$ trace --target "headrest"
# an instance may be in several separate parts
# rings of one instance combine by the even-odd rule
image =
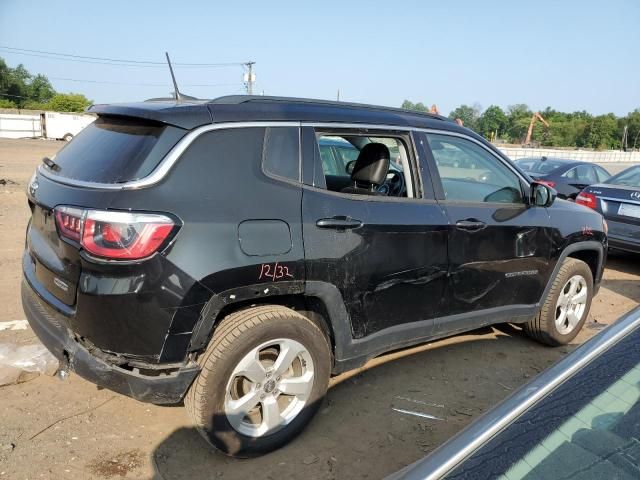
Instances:
[[[376,185],[381,185],[385,182],[387,173],[389,168],[390,158],[390,154],[389,150],[384,144],[378,143],[369,143],[362,148],[355,163],[353,171],[351,175],[351,179],[356,182],[370,183]]]

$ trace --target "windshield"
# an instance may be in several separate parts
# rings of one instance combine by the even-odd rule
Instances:
[[[563,165],[563,162],[558,161],[554,160],[528,159],[520,159],[515,162],[517,165],[528,173],[535,174],[539,176],[547,175]]]
[[[640,187],[640,165],[630,168],[610,178],[606,181],[604,183],[623,186],[636,187]]]
[[[619,479],[640,479],[640,350],[636,347],[640,339],[640,332],[637,328],[634,332],[626,336],[516,419],[512,424],[484,445],[445,478],[471,478],[466,475],[473,471],[475,478],[498,478],[502,480]]]
[[[165,155],[187,131],[163,124],[136,119],[101,117],[83,130],[55,156],[55,163],[60,167],[55,173],[66,178],[99,183],[119,183],[142,178],[151,173]]]

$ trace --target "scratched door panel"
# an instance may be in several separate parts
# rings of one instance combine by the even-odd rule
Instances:
[[[445,207],[451,221],[449,245],[452,295],[450,314],[510,305],[531,305],[539,301],[549,274],[551,239],[548,214],[544,208],[532,208],[525,205],[463,204],[448,203]],[[457,221],[467,218],[474,218],[487,225],[479,230],[465,230],[456,226]]]
[[[447,233],[446,218],[442,210],[435,202],[425,200],[345,195],[304,186],[303,199],[303,229],[307,280],[323,281],[336,286],[341,292],[351,319],[352,333],[359,338],[392,326],[434,318],[444,311],[447,263]],[[317,225],[318,220],[334,218],[359,221],[362,225],[357,228],[324,228]]]

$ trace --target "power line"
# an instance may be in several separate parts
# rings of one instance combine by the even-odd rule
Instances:
[[[153,87],[163,87],[172,86],[168,83],[135,83],[121,82],[105,81],[86,79],[77,79],[62,77],[47,77],[52,80],[67,81],[82,83],[107,84],[110,85],[138,86]],[[221,83],[219,84],[185,84],[182,86],[193,87],[219,87],[236,86],[238,83]]]
[[[142,67],[161,68],[166,67],[166,62],[133,60],[102,57],[84,56],[64,53],[27,49],[0,45],[0,49],[4,50],[6,53],[10,53],[28,56],[83,63],[136,67]],[[174,63],[174,65],[186,68],[216,68],[221,67],[244,66],[251,62],[229,62],[225,63]]]

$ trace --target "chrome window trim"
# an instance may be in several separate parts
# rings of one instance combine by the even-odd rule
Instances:
[[[334,122],[314,122],[304,121],[300,123],[302,127],[324,128],[323,127],[334,129],[338,129],[342,128],[347,129],[376,130],[413,131],[411,130],[417,130],[417,127],[382,124],[350,123]]]
[[[147,176],[141,179],[115,184],[85,181],[67,178],[57,175],[45,169],[43,163],[38,167],[38,171],[41,175],[58,183],[76,187],[81,187],[102,190],[134,190],[148,187],[157,184],[164,178],[181,156],[194,140],[204,133],[211,131],[227,129],[277,126],[286,127],[300,127],[300,122],[295,122],[285,121],[281,122],[273,121],[259,122],[230,122],[214,124],[209,124],[196,128],[185,135],[169,152],[160,162],[156,168]]]
[[[424,459],[420,460],[387,478],[411,480],[417,479],[432,480],[441,478],[480,448],[494,436],[507,427],[528,409],[577,372],[632,331],[638,328],[640,323],[640,306],[623,316],[608,328],[567,356],[538,377],[515,392],[512,396],[483,416],[469,427]],[[468,442],[466,437],[472,437]]]
[[[143,178],[116,184],[85,181],[60,176],[46,169],[44,165],[40,165],[37,170],[39,174],[58,183],[71,186],[102,190],[134,190],[149,187],[158,183],[164,178],[192,142],[202,134],[210,131],[237,128],[292,127],[315,127],[355,129],[366,130],[380,130],[406,132],[419,132],[454,136],[468,140],[480,146],[505,165],[519,178],[528,185],[529,181],[502,157],[478,140],[466,134],[442,129],[423,128],[408,126],[381,124],[326,122],[274,121],[256,121],[254,122],[227,122],[203,125],[187,133],[169,152],[149,175]]]

